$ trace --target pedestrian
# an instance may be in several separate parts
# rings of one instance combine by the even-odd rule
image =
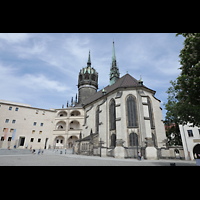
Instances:
[[[43,149],[41,152],[42,156],[43,154]]]
[[[139,160],[141,160],[141,153],[139,151],[138,154]]]
[[[40,150],[39,148],[38,155],[40,154]]]
[[[35,153],[35,149],[33,149],[32,153],[34,156]]]

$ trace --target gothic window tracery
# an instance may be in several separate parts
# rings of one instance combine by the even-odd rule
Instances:
[[[138,135],[136,133],[132,132],[131,134],[130,132],[129,139],[129,145],[132,146],[138,146]]]
[[[115,101],[116,100],[112,99],[110,105],[109,111],[110,123],[110,130],[116,130],[116,116],[115,105]]]
[[[128,123],[128,127],[138,127],[137,116],[136,100],[135,99],[131,94],[127,99],[127,111]]]

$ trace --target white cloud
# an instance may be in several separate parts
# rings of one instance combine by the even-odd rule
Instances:
[[[46,77],[42,74],[35,75],[29,74],[25,74],[21,79],[21,83],[19,83],[25,86],[23,87],[27,87],[36,90],[50,90],[58,92],[64,92],[71,89],[70,88],[65,85],[57,81],[53,80],[51,80]]]
[[[9,43],[20,43],[24,41],[27,41],[29,39],[30,35],[31,34],[23,33],[0,33],[0,39],[4,40]]]
[[[46,45],[44,41],[39,41],[41,42],[33,42],[33,45],[31,46],[18,46],[14,47],[15,51],[18,55],[20,59],[21,58],[25,59],[30,58],[34,56],[43,56],[41,55],[45,52],[46,48]]]

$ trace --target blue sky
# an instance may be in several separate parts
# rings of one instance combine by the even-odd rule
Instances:
[[[162,103],[167,101],[167,96],[166,91],[170,85],[169,80],[175,80],[180,73],[179,55],[180,51],[183,47],[184,38],[181,36],[175,37],[175,33],[81,33],[0,33],[0,79],[1,83],[0,90],[0,99],[22,103],[30,104],[34,107],[49,109],[50,108],[61,108],[63,103],[66,107],[67,100],[71,103],[71,97],[75,97],[78,92],[77,86],[78,82],[78,75],[81,68],[87,66],[88,53],[90,49],[92,66],[96,69],[99,74],[99,89],[101,89],[109,84],[109,72],[112,59],[112,42],[115,41],[115,51],[121,77],[127,72],[138,80],[142,74],[144,85],[156,91],[156,98],[160,99],[164,118],[166,112]]]

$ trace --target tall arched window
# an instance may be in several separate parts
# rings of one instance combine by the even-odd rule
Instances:
[[[153,115],[152,110],[151,103],[149,98],[148,96],[147,101],[148,105],[149,115],[150,120],[151,128],[155,128]]]
[[[137,114],[136,101],[134,97],[130,95],[127,99],[127,111],[128,123],[128,127],[138,127],[137,116]]]
[[[112,99],[110,105],[109,111],[110,121],[110,130],[116,130],[116,116],[115,105],[115,101],[116,100]]]
[[[136,133],[132,132],[131,134],[130,132],[129,139],[129,145],[132,146],[138,146],[138,135]]]
[[[97,106],[96,113],[96,133],[99,133],[99,106]]]

